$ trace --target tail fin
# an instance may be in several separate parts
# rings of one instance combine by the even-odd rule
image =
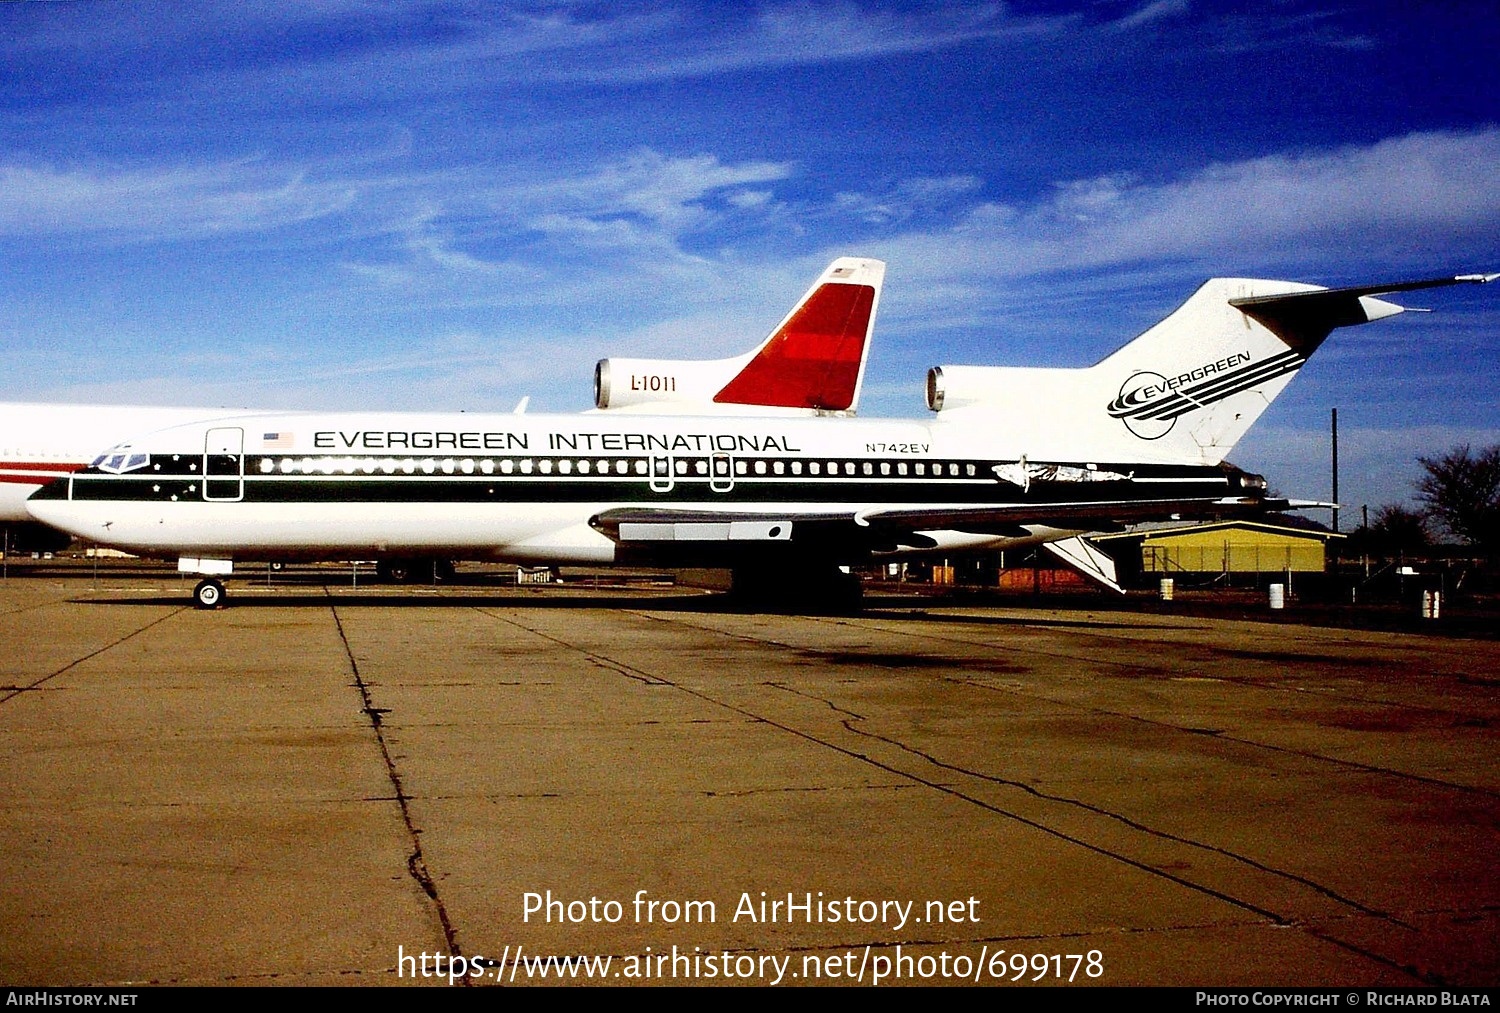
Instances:
[[[746,365],[713,397],[714,403],[773,406],[849,412],[857,403],[886,266],[881,261],[843,257],[832,263],[791,312],[752,355]]]
[[[615,411],[738,414],[810,414],[824,411],[853,412],[857,404],[885,270],[883,262],[864,258],[840,258],[829,265],[778,327],[753,351],[732,358],[706,361],[626,359],[601,359],[595,370],[595,402],[598,409]]]
[[[1098,364],[1083,370],[942,368],[929,378],[930,406],[998,412],[1045,412],[1052,427],[1046,434],[1022,423],[1017,432],[1037,443],[1031,458],[1055,457],[1067,447],[1067,457],[1094,460],[1152,459],[1217,465],[1251,426],[1334,328],[1373,321],[1402,312],[1404,308],[1374,297],[1380,294],[1494,279],[1494,274],[1329,290],[1294,282],[1212,278],[1171,315]],[[1073,405],[1075,410],[1060,418],[1056,406]]]

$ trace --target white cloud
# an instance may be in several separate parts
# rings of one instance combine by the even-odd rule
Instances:
[[[642,219],[675,233],[700,225],[710,215],[702,202],[712,194],[741,187],[784,180],[791,174],[792,166],[786,162],[752,161],[734,165],[722,163],[712,155],[673,157],[642,148],[624,158],[607,162],[585,173],[500,188],[492,195],[495,210],[523,218],[544,232],[554,219],[573,229],[572,220],[581,217],[597,223],[627,216]]]
[[[965,278],[977,292],[1005,282],[1065,270],[1117,270],[1153,264],[1202,261],[1221,274],[1225,263],[1347,261],[1354,248],[1361,263],[1404,263],[1419,258],[1440,241],[1449,250],[1454,242],[1500,234],[1500,190],[1491,182],[1500,177],[1500,128],[1467,132],[1423,132],[1322,152],[1282,153],[1235,162],[1216,163],[1174,179],[1152,182],[1121,174],[1060,182],[1049,198],[1022,205],[977,204],[955,224],[939,230],[913,230],[870,244],[875,253],[901,265],[901,278],[919,290]]]
[[[746,19],[734,8],[717,8],[695,19],[680,7],[657,13],[649,24],[633,14],[592,21],[558,14],[540,21],[548,28],[546,61],[532,61],[509,69],[545,79],[626,83],[711,75],[732,71],[871,59],[890,54],[937,51],[978,40],[1051,32],[1074,22],[1074,18],[1021,17],[995,4],[948,4],[915,11],[880,5],[844,3],[785,3],[763,5]],[[569,58],[556,58],[563,49]]]
[[[14,162],[0,165],[0,234],[31,236],[74,233],[115,233],[135,238],[172,239],[259,231],[330,215],[348,208],[358,195],[358,187],[346,182],[320,182],[297,171],[249,162],[228,162],[141,169],[106,167],[65,168]]]
[[[1175,16],[1185,15],[1189,10],[1189,3],[1185,0],[1153,0],[1137,10],[1118,19],[1114,24],[1115,28],[1127,30],[1135,28],[1141,25]]]
[[[941,213],[958,205],[963,198],[981,188],[983,182],[972,174],[957,174],[943,177],[918,177],[902,180],[880,193],[840,192],[834,196],[833,207],[838,212],[852,215],[867,224],[888,225],[904,222],[919,216]]]
[[[923,10],[878,3],[774,3],[755,6],[672,4],[647,6],[552,2],[477,5],[454,0],[418,0],[397,4],[352,0],[318,4],[232,3],[199,1],[189,17],[165,18],[129,4],[77,13],[70,4],[14,37],[0,39],[0,57],[109,66],[119,61],[151,64],[184,98],[298,96],[316,101],[365,93],[372,83],[407,94],[458,94],[502,84],[549,82],[635,83],[699,77],[727,72],[872,59],[889,54],[938,51],[978,40],[1053,32],[1077,22],[1076,16],[1024,18],[995,3],[937,4]],[[189,65],[180,58],[188,50],[202,54]]]

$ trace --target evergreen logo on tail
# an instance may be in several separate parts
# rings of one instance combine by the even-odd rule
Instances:
[[[1108,415],[1121,420],[1133,435],[1145,440],[1159,439],[1171,431],[1178,417],[1248,389],[1266,380],[1296,371],[1306,359],[1296,351],[1288,350],[1256,363],[1248,351],[1236,352],[1171,378],[1152,371],[1137,371],[1124,381],[1117,396],[1107,407]]]

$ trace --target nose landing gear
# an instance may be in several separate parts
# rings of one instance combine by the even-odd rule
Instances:
[[[202,580],[194,588],[193,597],[196,607],[200,609],[215,609],[224,607],[226,595],[225,587],[222,582],[214,578],[210,577]]]

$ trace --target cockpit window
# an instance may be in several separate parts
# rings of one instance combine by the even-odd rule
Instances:
[[[134,451],[127,445],[122,445],[105,452],[95,459],[90,466],[106,473],[121,474],[147,467],[150,455]]]

